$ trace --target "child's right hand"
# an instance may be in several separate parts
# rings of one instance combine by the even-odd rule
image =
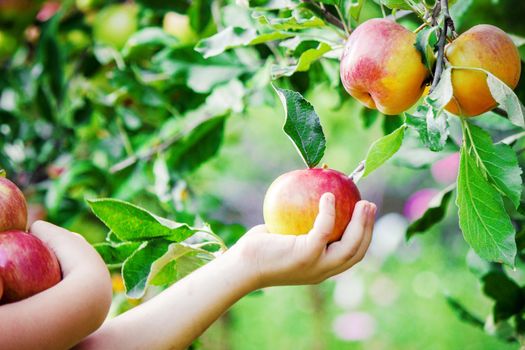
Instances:
[[[239,241],[227,254],[236,254],[238,263],[243,265],[251,271],[246,274],[254,276],[253,282],[257,288],[279,285],[302,284],[315,284],[348,269],[360,261],[364,257],[371,240],[376,208],[375,204],[364,201],[357,202],[351,221],[347,227],[340,241],[328,244],[328,240],[333,228],[335,218],[334,195],[326,192],[320,199],[319,212],[312,230],[307,234],[298,236],[275,234],[268,233],[264,225],[260,225],[253,228],[242,237]]]

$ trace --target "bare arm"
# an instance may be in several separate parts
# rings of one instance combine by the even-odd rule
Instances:
[[[109,309],[111,301],[111,283],[108,271],[100,257],[84,238],[76,234],[42,221],[33,224],[30,231],[48,245],[55,253],[61,265],[63,277],[62,281],[53,287],[24,300],[0,306],[0,344],[2,349],[69,349],[98,328],[103,322]]]
[[[263,226],[257,226],[249,232],[228,252],[178,282],[147,302],[107,322],[96,332],[79,345],[78,349],[184,349],[213,323],[219,316],[244,295],[258,288],[274,285],[318,283],[330,276],[348,269],[362,259],[370,242],[376,206],[363,201],[359,203],[351,223],[340,241],[326,245],[334,224],[334,200],[332,195],[324,195],[321,201],[320,213],[312,230],[308,235],[298,236],[268,234]]]

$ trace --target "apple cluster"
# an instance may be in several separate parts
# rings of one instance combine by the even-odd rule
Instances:
[[[387,115],[395,115],[407,110],[419,100],[427,86],[430,73],[423,63],[422,56],[415,46],[417,35],[399,24],[386,19],[371,19],[358,26],[347,41],[341,58],[340,73],[342,82],[347,92],[367,107],[378,110]],[[514,90],[520,78],[521,66],[519,53],[510,36],[500,29],[491,25],[481,24],[473,27],[460,35],[445,47],[445,58],[453,66],[462,68],[453,70],[452,75],[453,96],[444,109],[453,114],[468,117],[476,116],[495,108],[497,104],[490,92],[485,71],[489,72]]]
[[[59,263],[55,255],[40,239],[26,231],[28,223],[28,213],[26,200],[23,194],[15,184],[6,178],[0,176],[0,304],[15,302],[24,299],[49,288],[61,281],[61,271]]]

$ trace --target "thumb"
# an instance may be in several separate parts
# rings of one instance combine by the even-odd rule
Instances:
[[[335,196],[331,193],[327,192],[322,195],[319,204],[319,212],[314,223],[312,230],[308,234],[308,240],[311,245],[317,249],[324,248],[328,242],[329,238],[332,233],[335,223]]]

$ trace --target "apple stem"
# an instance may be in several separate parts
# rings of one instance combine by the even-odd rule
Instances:
[[[431,94],[435,88],[438,84],[440,80],[443,70],[445,61],[444,52],[447,36],[447,32],[449,28],[454,35],[454,26],[453,21],[449,13],[448,0],[440,0],[440,2],[436,4],[436,10],[440,10],[440,11],[444,18],[443,21],[443,28],[439,29],[438,50],[435,72],[430,90]]]
[[[364,160],[360,162],[356,168],[348,177],[355,183],[357,183],[361,177],[362,174],[365,168],[365,160]]]

